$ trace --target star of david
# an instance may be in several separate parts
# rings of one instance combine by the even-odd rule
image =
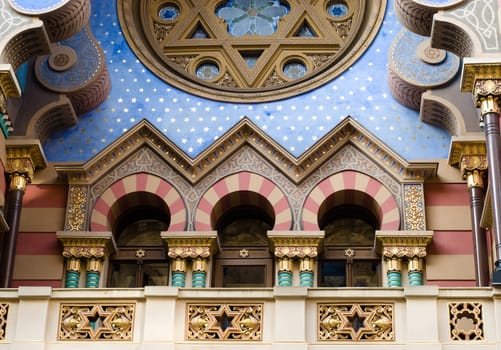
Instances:
[[[303,92],[321,84],[330,76],[334,77],[347,67],[364,51],[382,21],[385,7],[385,0],[373,0],[369,2],[358,0],[345,0],[347,13],[328,12],[323,1],[302,0],[273,2],[262,0],[197,0],[176,2],[176,16],[159,17],[158,1],[125,0],[119,3],[118,11],[126,29],[126,37],[139,58],[162,79],[183,89],[217,99],[247,101],[280,98],[280,94],[289,95]],[[130,16],[130,9],[141,12],[140,16]],[[364,13],[373,13],[368,18]]]
[[[337,313],[342,323],[337,332],[351,335],[351,338],[355,340],[360,338],[361,334],[368,331],[372,331],[369,321],[373,316],[371,312],[367,312],[363,311],[359,305],[352,305],[351,309],[344,309],[338,308]]]
[[[209,326],[207,331],[213,331],[217,333],[221,339],[227,339],[230,333],[241,332],[239,322],[242,315],[239,311],[232,311],[228,305],[222,305],[218,310],[209,312],[208,315],[210,322]]]
[[[263,86],[262,76],[268,77],[276,67],[266,63],[272,58],[287,55],[289,51],[303,47],[305,43],[314,44],[318,54],[331,56],[343,46],[344,40],[327,20],[325,14],[319,13],[319,8],[312,5],[310,0],[299,0],[300,5],[291,6],[290,11],[278,24],[277,29],[272,35],[262,36],[254,35],[248,36],[244,39],[230,35],[224,26],[221,26],[221,19],[213,12],[207,10],[216,6],[210,6],[190,5],[189,11],[190,15],[186,21],[180,21],[176,24],[176,28],[161,43],[162,52],[168,57],[179,55],[194,43],[192,38],[186,34],[194,31],[194,24],[206,33],[207,38],[196,42],[200,52],[210,52],[211,56],[232,57],[226,61],[228,71],[239,88],[254,88]],[[298,23],[313,23],[316,30],[315,37],[302,38],[295,35],[298,29]],[[242,54],[246,52],[260,53],[259,58],[253,67],[248,66]],[[245,44],[245,50],[241,50],[243,40]]]
[[[87,332],[91,334],[93,339],[98,339],[102,333],[109,333],[112,328],[111,324],[111,320],[113,312],[106,311],[99,305],[95,305],[88,311],[81,311],[80,313],[83,321],[82,325],[81,330]]]

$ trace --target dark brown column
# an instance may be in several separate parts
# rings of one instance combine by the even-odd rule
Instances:
[[[32,179],[36,168],[42,168],[46,167],[46,161],[39,142],[19,139],[12,141],[9,139],[6,146],[7,159],[5,169],[8,179],[9,186],[6,195],[5,213],[7,223],[9,228],[4,235],[0,261],[0,288],[9,288],[11,282],[14,269],[14,265],[17,239],[24,193],[27,185]]]
[[[495,260],[492,284],[496,286],[501,286],[501,163],[501,142],[499,122],[499,99],[501,95],[501,80],[481,79],[476,79],[474,89],[474,96],[477,107],[481,107],[481,122],[484,126],[486,141],[486,150],[489,170],[488,173],[489,186],[491,197],[493,227],[495,243]]]
[[[9,226],[9,230],[5,233],[4,238],[0,263],[1,268],[0,273],[1,288],[8,288],[11,280],[14,268],[14,262],[19,224],[20,217],[24,192],[29,178],[28,174],[18,173],[14,173],[10,175],[10,185],[6,197],[6,220]]]
[[[463,172],[463,176],[467,181],[468,189],[470,194],[471,216],[473,236],[476,277],[477,286],[488,286],[490,281],[488,260],[486,230],[481,225],[481,219],[484,206],[485,197],[484,182],[484,172],[487,168],[487,160],[485,156],[478,156],[463,156],[461,167]]]

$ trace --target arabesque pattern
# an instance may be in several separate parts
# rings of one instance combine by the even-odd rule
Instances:
[[[97,304],[61,304],[59,319],[58,340],[80,340],[97,341],[102,340],[125,341],[131,341],[133,338],[133,330],[134,316],[136,304]]]
[[[394,308],[393,304],[355,304],[318,304],[318,339],[322,341],[394,341],[393,316],[393,312]]]
[[[258,341],[262,340],[262,324],[263,304],[187,304],[187,314],[188,320],[186,326],[186,340],[227,340]]]
[[[7,320],[9,308],[9,304],[7,303],[0,303],[0,340],[5,340],[6,334]]]

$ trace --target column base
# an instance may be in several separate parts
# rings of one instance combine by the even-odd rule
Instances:
[[[492,278],[492,286],[497,287],[501,287],[501,269],[497,269],[495,270],[494,270]]]

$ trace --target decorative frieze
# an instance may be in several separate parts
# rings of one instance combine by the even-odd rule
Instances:
[[[424,197],[423,184],[404,184],[404,230],[425,230],[425,210]]]
[[[318,256],[318,252],[321,242],[324,237],[324,231],[315,231],[311,232],[305,231],[268,231],[268,237],[272,243],[274,251],[274,255],[279,258],[314,258]]]
[[[83,231],[85,228],[85,221],[87,210],[88,186],[75,186],[71,185],[69,189],[68,196],[68,201],[66,214],[65,227],[65,231]]]
[[[393,257],[404,258],[402,257],[411,258],[417,257],[422,258],[426,256],[426,247],[431,242],[433,235],[433,231],[376,231],[377,249],[384,257],[391,258]]]
[[[0,303],[0,341],[6,339],[7,317],[8,319],[9,304],[7,303]]]
[[[185,259],[208,258],[217,251],[217,231],[209,231],[205,232],[197,231],[190,232],[188,231],[172,232],[162,232],[161,236],[168,248],[168,256],[173,259],[180,258]]]
[[[484,336],[482,307],[482,303],[467,302],[448,303],[449,315],[449,320],[450,336],[451,340],[456,341],[479,340],[483,340]]]
[[[70,258],[101,259],[112,253],[117,249],[111,232],[57,232],[57,238],[63,243],[63,251],[62,255],[66,258]]]
[[[57,339],[63,341],[85,340],[92,341],[103,341],[107,340],[118,341],[133,341],[133,335],[134,316],[136,304],[123,304],[99,303],[97,304],[61,304],[59,315],[59,323]]]
[[[186,340],[220,340],[243,341],[262,341],[262,336],[263,304],[187,304]]]
[[[318,341],[394,341],[394,333],[393,316],[394,304],[348,304],[344,303],[342,304],[318,304],[317,318],[318,326]]]

